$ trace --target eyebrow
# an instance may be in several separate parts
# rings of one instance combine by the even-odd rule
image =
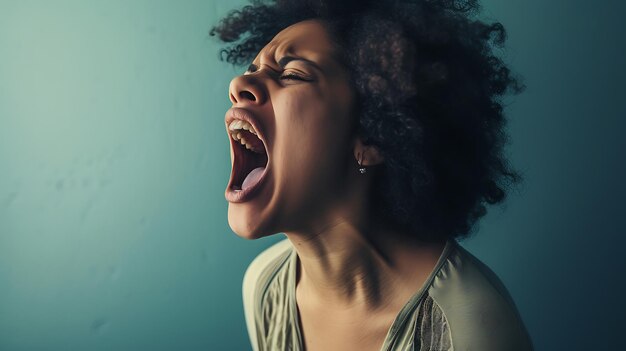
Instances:
[[[316,63],[310,60],[304,58],[298,57],[288,56],[284,56],[278,61],[278,65],[282,68],[284,69],[287,64],[292,61],[302,61],[307,64],[312,66],[320,71],[324,72],[323,71]],[[250,64],[246,71],[246,72],[250,72],[258,70],[258,66],[254,64]]]

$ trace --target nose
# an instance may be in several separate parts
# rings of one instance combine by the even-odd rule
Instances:
[[[251,73],[247,75],[240,75],[236,77],[230,82],[229,91],[229,96],[233,105],[252,104],[261,105],[265,102],[266,94],[257,77]]]

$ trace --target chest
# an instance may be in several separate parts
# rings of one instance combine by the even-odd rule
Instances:
[[[352,314],[348,312],[341,313],[328,310],[313,310],[299,309],[299,327],[304,345],[304,351],[327,351],[332,350],[353,351],[380,351],[395,317],[394,313],[380,313],[373,315]]]

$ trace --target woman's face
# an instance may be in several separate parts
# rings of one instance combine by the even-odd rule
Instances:
[[[348,186],[358,167],[354,158],[353,109],[354,98],[347,71],[335,58],[336,52],[321,21],[309,20],[294,24],[280,32],[259,53],[248,70],[231,81],[229,91],[233,108],[226,113],[226,128],[230,138],[233,169],[225,194],[229,202],[228,217],[229,224],[235,233],[244,238],[253,239],[281,232],[304,231],[316,228],[325,220],[331,220],[329,213],[339,211],[347,198]],[[232,113],[242,119],[240,111],[246,111],[263,143],[246,130],[229,130]],[[248,150],[231,135],[240,133],[255,152]],[[248,180],[242,180],[250,173]]]

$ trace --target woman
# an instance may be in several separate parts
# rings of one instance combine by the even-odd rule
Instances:
[[[505,31],[500,24],[486,24],[470,17],[477,8],[475,1],[280,1],[268,3],[254,0],[253,4],[232,12],[210,31],[226,42],[237,42],[226,51],[228,63],[249,66],[246,72],[232,80],[229,89],[232,107],[226,114],[226,129],[230,139],[233,168],[226,192],[229,226],[240,236],[251,240],[283,232],[287,238],[265,250],[251,263],[244,276],[243,291],[247,326],[254,350],[531,350],[531,340],[505,287],[489,269],[455,241],[469,234],[476,220],[485,214],[485,204],[502,202],[507,185],[521,177],[507,166],[502,149],[506,140],[503,111],[498,98],[510,90],[518,92],[522,89],[502,61],[493,55],[489,44],[503,44]]]

